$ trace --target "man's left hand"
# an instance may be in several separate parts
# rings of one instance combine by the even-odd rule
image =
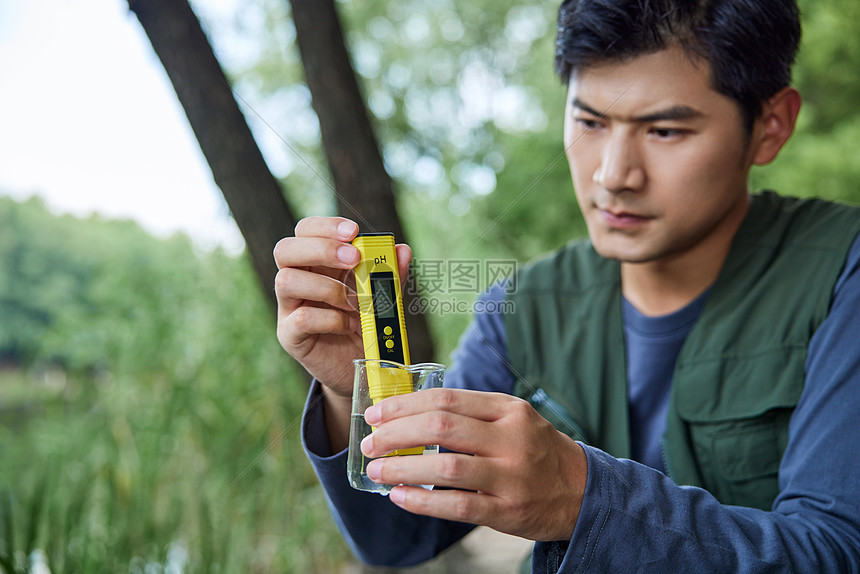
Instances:
[[[453,452],[429,456],[399,456],[380,458],[369,463],[366,471],[372,480],[385,484],[429,484],[453,488],[428,491],[419,487],[397,486],[390,493],[391,502],[412,513],[481,525],[532,540],[566,540],[571,538],[578,517],[586,482],[587,466],[585,453],[581,446],[556,429],[524,400],[506,394],[454,389],[430,389],[425,391],[389,398],[368,409],[365,414],[366,422],[377,429],[362,442],[362,452],[369,457],[380,457],[394,450],[428,444],[437,444]]]

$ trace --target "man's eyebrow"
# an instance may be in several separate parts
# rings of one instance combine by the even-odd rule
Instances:
[[[691,119],[704,116],[704,114],[686,105],[674,105],[665,109],[639,116],[635,116],[629,120],[636,123],[647,123],[656,121],[673,120],[682,120]],[[596,117],[603,117],[607,112],[599,112],[578,98],[574,98],[571,102],[573,106],[582,110]]]

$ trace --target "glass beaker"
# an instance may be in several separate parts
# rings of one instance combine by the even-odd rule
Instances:
[[[434,363],[421,363],[408,366],[393,362],[374,359],[358,359],[353,361],[355,369],[347,468],[347,477],[351,486],[359,490],[375,492],[385,495],[395,486],[375,483],[366,474],[366,466],[372,459],[364,456],[360,449],[360,442],[374,430],[364,419],[364,413],[367,408],[385,398],[442,386],[446,366]],[[427,445],[398,450],[384,456],[421,455],[438,453],[438,445]]]

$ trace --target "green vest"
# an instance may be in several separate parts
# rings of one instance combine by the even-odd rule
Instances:
[[[787,443],[789,418],[802,393],[809,340],[829,312],[832,292],[849,250],[860,229],[860,209],[818,200],[800,200],[766,192],[753,196],[748,215],[740,227],[700,317],[682,346],[675,368],[663,447],[667,471],[677,484],[703,486],[723,503],[769,509],[778,491],[777,470]],[[510,364],[517,378],[513,393],[527,400],[559,430],[622,459],[631,455],[619,262],[600,257],[586,240],[572,243],[553,254],[521,268],[516,276],[516,291],[509,296],[516,312],[504,316]]]

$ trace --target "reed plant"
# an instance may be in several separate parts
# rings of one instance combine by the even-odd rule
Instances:
[[[298,432],[307,382],[276,342],[273,313],[265,304],[244,257],[196,250],[186,238],[152,239],[130,223],[82,221],[32,213],[38,206],[17,206],[15,244],[0,242],[0,303],[15,302],[17,314],[0,307],[0,321],[13,316],[23,324],[30,317],[49,317],[29,330],[32,339],[15,338],[23,329],[6,330],[0,340],[0,573],[117,573],[337,572],[353,561],[327,510],[325,499],[302,451]],[[61,247],[41,240],[46,224],[66,240]],[[50,288],[60,299],[40,295],[48,282],[61,284]],[[16,253],[30,263],[11,265]]]

